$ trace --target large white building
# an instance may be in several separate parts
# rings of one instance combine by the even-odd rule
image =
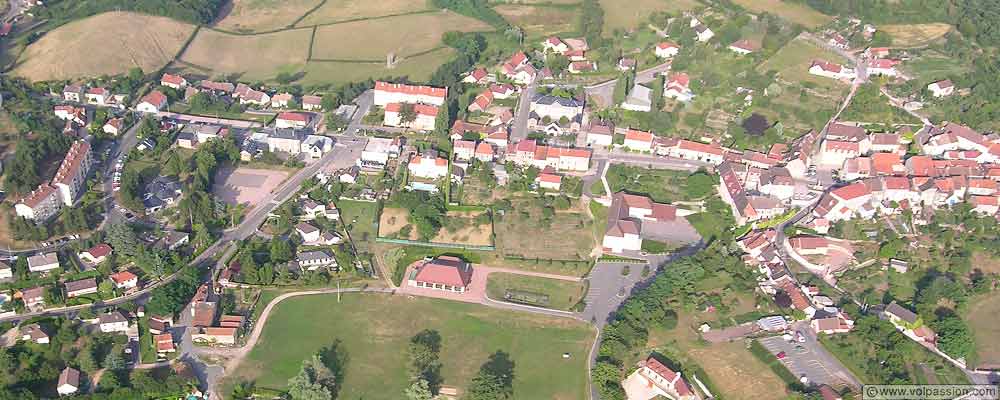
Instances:
[[[71,207],[81,192],[85,183],[88,171],[93,161],[91,155],[90,148],[90,144],[85,141],[80,140],[73,143],[71,146],[52,181],[54,187],[58,190],[60,198],[64,205]]]
[[[400,145],[395,139],[385,138],[370,138],[362,152],[359,162],[359,166],[380,169],[385,167],[389,159],[396,157],[400,154]]]
[[[426,154],[413,156],[408,164],[409,173],[414,176],[427,179],[437,179],[442,178],[448,175],[448,160],[444,158],[439,157],[435,154],[428,153]]]
[[[421,86],[391,83],[379,81],[375,83],[374,98],[374,104],[380,106],[385,106],[391,103],[417,103],[441,106],[444,102],[447,96],[448,89],[428,86]]]

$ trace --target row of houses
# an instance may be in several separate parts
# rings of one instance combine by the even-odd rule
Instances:
[[[43,183],[15,204],[15,211],[17,216],[36,221],[45,221],[53,217],[65,206],[73,206],[84,190],[87,176],[93,161],[90,142],[78,140],[73,142],[61,163],[55,175],[50,181]]]
[[[257,90],[243,83],[234,84],[227,82],[219,82],[208,80],[203,80],[194,85],[183,76],[165,73],[161,78],[160,85],[184,92],[184,99],[189,99],[195,94],[204,92],[219,96],[230,96],[238,100],[242,104],[249,104],[262,107],[269,107],[277,109],[289,108],[296,102],[297,96],[286,92],[270,94],[262,90]],[[322,97],[317,95],[304,95],[297,99],[303,110],[312,111],[323,111]]]
[[[69,84],[64,86],[62,93],[62,99],[67,102],[82,103],[91,105],[124,108],[127,97],[123,94],[113,94],[110,90],[105,87],[88,87],[82,84]]]

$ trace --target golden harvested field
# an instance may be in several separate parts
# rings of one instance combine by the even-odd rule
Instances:
[[[420,14],[386,18],[373,21],[360,21],[318,27],[312,53],[313,59],[384,60],[388,53],[395,53],[397,57],[415,54],[441,46],[441,38],[444,33],[450,31],[479,31],[491,29],[488,25],[478,20],[453,13]]]
[[[926,24],[913,24],[889,25],[879,26],[879,29],[888,34],[892,39],[893,46],[906,47],[922,47],[928,45],[932,42],[939,39],[952,29],[951,25],[942,23],[930,23]]]
[[[305,75],[299,83],[303,85],[325,83],[342,83],[355,82],[371,78],[383,78],[393,76],[406,76],[415,81],[426,81],[438,67],[451,59],[454,55],[454,50],[450,48],[443,48],[432,52],[398,61],[393,69],[387,69],[384,62],[377,63],[327,62],[312,61],[306,64],[304,69]]]
[[[847,86],[833,79],[809,74],[808,70],[813,59],[821,59],[831,62],[843,64],[846,60],[839,55],[804,39],[795,39],[784,46],[769,59],[758,67],[758,71],[765,72],[772,69],[778,71],[782,79],[793,82],[811,82],[821,87],[833,89],[841,89]]]
[[[311,29],[299,29],[259,35],[248,36],[234,35],[203,28],[182,56],[181,60],[209,70],[216,74],[244,74],[243,80],[251,80],[272,78],[280,72],[287,71],[297,71],[306,62]]]
[[[410,12],[426,10],[430,8],[427,0],[327,0],[323,6],[317,9],[301,21],[297,26],[307,26],[341,21],[401,14]]]
[[[605,12],[604,19],[604,34],[608,34],[617,29],[629,29],[636,28],[640,25],[645,25],[650,13],[660,11],[680,12],[693,9],[701,5],[697,0],[599,0]]]
[[[292,23],[319,4],[323,0],[232,0],[232,7],[222,20],[217,22],[215,26],[220,29],[243,32],[253,32],[266,31],[284,28]]]
[[[562,32],[573,31],[579,14],[576,8],[521,5],[506,4],[494,7],[495,10],[511,23],[523,28],[528,37],[542,37]]]
[[[734,0],[735,3],[749,10],[757,13],[766,12],[773,14],[792,22],[811,29],[828,23],[831,19],[831,17],[821,13],[806,5],[782,0]]]
[[[69,23],[53,30],[28,47],[13,71],[14,74],[33,80],[73,79],[85,76],[121,74],[134,67],[140,67],[146,72],[158,70],[173,58],[194,30],[194,26],[164,17],[156,17],[133,13],[115,13],[109,12]]]

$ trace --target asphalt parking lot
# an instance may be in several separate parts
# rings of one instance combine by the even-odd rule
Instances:
[[[840,377],[835,372],[839,366],[830,366],[824,356],[818,353],[812,346],[820,346],[816,342],[808,340],[802,343],[796,342],[789,342],[780,336],[759,339],[759,342],[773,354],[776,355],[781,352],[785,352],[785,358],[780,360],[793,375],[800,378],[804,376],[812,383],[819,384],[826,384],[837,387],[849,384],[846,380]]]

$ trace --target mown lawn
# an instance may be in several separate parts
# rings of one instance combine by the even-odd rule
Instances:
[[[487,293],[493,300],[505,300],[505,295],[508,290],[548,296],[548,302],[544,304],[530,304],[561,310],[570,310],[575,305],[586,295],[585,286],[582,282],[576,282],[506,273],[495,272],[489,275],[487,283]]]
[[[496,351],[506,351],[514,363],[514,399],[584,399],[587,392],[587,356],[593,336],[592,331],[583,322],[489,308],[484,306],[440,300],[376,294],[345,294],[338,303],[336,295],[317,295],[292,298],[282,302],[273,311],[258,343],[223,386],[226,394],[239,379],[253,379],[259,388],[284,389],[288,379],[298,373],[302,360],[323,348],[338,342],[347,359],[338,399],[399,400],[408,382],[406,347],[412,335],[424,329],[436,330],[442,337],[441,353],[443,384],[464,390],[483,362]],[[563,353],[569,353],[571,358],[562,358]]]

